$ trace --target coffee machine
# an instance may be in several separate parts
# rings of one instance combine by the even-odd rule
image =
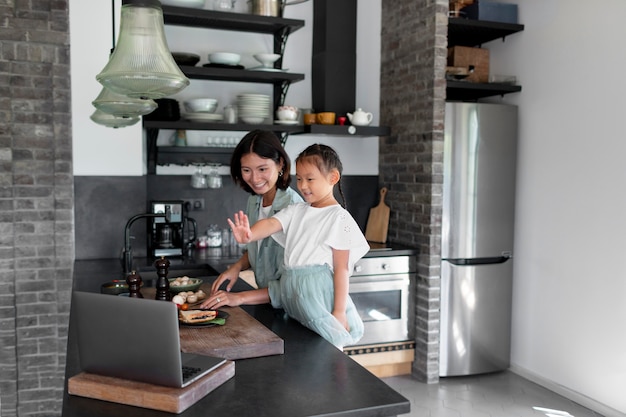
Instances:
[[[150,218],[148,225],[148,250],[150,255],[154,257],[169,256],[182,256],[185,250],[184,231],[185,217],[183,213],[184,201],[172,200],[170,201],[152,201],[150,207],[150,213],[157,214],[164,214],[169,212],[169,221],[164,217],[158,217]]]

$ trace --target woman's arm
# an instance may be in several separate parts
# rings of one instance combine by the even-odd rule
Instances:
[[[247,251],[242,254],[239,260],[226,269],[227,270],[220,274],[214,282],[211,287],[211,295],[218,291],[223,282],[229,281],[226,288],[226,291],[230,291],[239,277],[239,274],[241,271],[249,269],[251,265],[250,265],[248,257],[248,253]]]
[[[348,267],[350,250],[339,250],[333,249],[333,265],[334,275],[333,279],[334,287],[334,302],[332,315],[336,317],[348,331],[349,329],[346,312],[349,287],[349,272]]]
[[[233,307],[241,305],[253,305],[269,303],[270,302],[269,291],[266,287],[265,288],[257,289],[239,292],[229,292],[221,290],[211,294],[200,306],[200,308],[207,308],[215,310],[223,306],[229,306]]]
[[[229,225],[233,231],[233,235],[238,243],[247,243],[260,240],[282,230],[282,225],[276,218],[267,218],[256,222],[251,228],[249,224],[248,216],[242,211],[234,214],[234,222],[229,219],[227,219]]]

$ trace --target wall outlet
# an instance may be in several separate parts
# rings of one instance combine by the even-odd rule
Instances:
[[[196,199],[184,199],[182,200],[186,203],[184,204],[189,203],[188,210],[191,211],[199,211],[204,210],[205,206],[205,200],[202,198],[198,198]]]

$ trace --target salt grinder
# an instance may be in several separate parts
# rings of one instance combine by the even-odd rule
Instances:
[[[133,270],[126,278],[126,281],[128,285],[129,291],[129,297],[136,298],[144,298],[140,291],[142,280],[141,276]]]
[[[163,256],[155,262],[155,266],[157,269],[157,273],[156,292],[155,299],[157,300],[170,301],[171,299],[169,280],[167,278],[168,273],[168,269],[170,265],[170,261]]]

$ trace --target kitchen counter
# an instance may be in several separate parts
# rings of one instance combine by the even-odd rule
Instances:
[[[255,416],[290,417],[319,415],[330,416],[393,416],[410,412],[410,402],[363,367],[315,333],[307,329],[294,320],[287,318],[282,310],[275,310],[268,304],[256,306],[241,306],[244,310],[284,340],[284,354],[236,361],[235,376],[180,415],[189,417],[204,416]],[[131,415],[137,417],[155,417],[170,414],[161,412],[69,395],[66,390],[64,396],[63,417],[89,417]],[[103,282],[120,278],[121,263],[115,259],[75,261],[74,290],[97,292]],[[215,278],[215,270],[223,270],[216,265],[224,265],[232,260],[228,257],[215,257],[215,263],[207,257],[207,264],[182,262],[174,266],[178,272],[186,268],[200,272],[213,272],[205,275],[194,273],[209,282]],[[75,326],[70,314],[70,321],[67,358],[66,379],[80,372],[77,351]],[[239,291],[251,288],[239,279],[233,291]]]

